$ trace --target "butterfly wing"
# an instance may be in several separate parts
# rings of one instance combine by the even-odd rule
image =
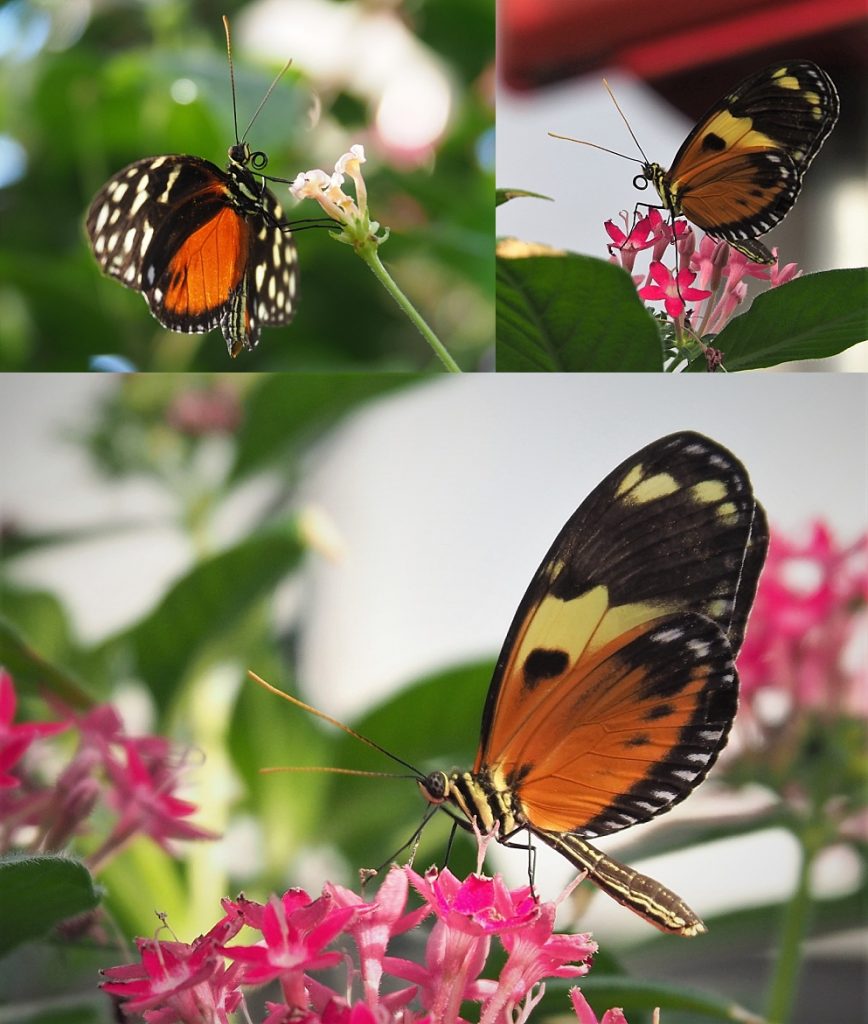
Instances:
[[[286,323],[293,317],[297,287],[297,259],[291,236],[281,228],[282,210],[269,190],[256,191],[256,202],[249,198],[257,183],[245,169],[234,168],[235,178],[207,160],[190,156],[165,156],[137,161],[111,178],[93,200],[87,216],[87,229],[93,251],[104,272],[144,295],[154,317],[169,330],[201,333],[220,326],[233,357],[243,348],[253,349],[259,340],[260,325]],[[246,189],[238,187],[242,175]]]
[[[737,245],[767,232],[790,211],[798,195],[804,173],[837,120],[840,105],[834,83],[822,69],[807,60],[775,65],[746,79],[734,91],[710,109],[684,141],[662,183],[678,209],[709,234]],[[754,251],[771,259],[766,248],[746,246],[748,256]]]
[[[520,812],[534,831],[603,835],[651,817],[673,806],[701,781],[725,743],[736,706],[738,684],[732,660],[740,646],[767,544],[766,522],[743,467],[726,449],[701,435],[683,432],[658,440],[627,459],[594,490],[566,524],[535,575],[519,607],[498,661],[484,710],[482,736],[474,772],[486,773],[512,792]]]

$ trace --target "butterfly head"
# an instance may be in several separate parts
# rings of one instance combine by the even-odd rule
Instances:
[[[417,780],[421,793],[430,804],[439,805],[450,799],[451,793],[451,784],[449,776],[445,772],[437,770],[430,773],[423,778]]]

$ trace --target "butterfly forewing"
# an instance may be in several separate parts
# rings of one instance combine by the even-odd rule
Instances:
[[[804,172],[838,119],[839,101],[832,79],[820,68],[807,60],[777,64],[748,78],[706,113],[681,146],[669,170],[654,178],[666,207],[685,216],[712,236],[728,241],[755,261],[771,262],[773,258],[763,244],[749,241],[768,231],[790,211],[798,195]]]
[[[656,441],[624,462],[591,493],[562,529],[533,579],[517,611],[500,654],[485,707],[480,762],[488,761],[504,745],[507,730],[522,719],[525,694],[535,689],[538,681],[559,678],[579,661],[635,627],[681,611],[697,611],[719,624],[734,654],[739,649],[756,582],[744,570],[751,537],[764,554],[765,520],[757,508],[746,471],[727,450],[700,435],[685,432]]]

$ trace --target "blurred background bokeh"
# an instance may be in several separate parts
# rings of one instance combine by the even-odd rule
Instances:
[[[101,873],[107,911],[124,936],[154,932],[154,910],[166,911],[175,933],[186,940],[214,924],[220,897],[242,889],[254,900],[294,884],[318,893],[326,878],[354,886],[359,868],[380,864],[410,837],[424,806],[413,782],[317,774],[261,776],[262,766],[315,764],[390,771],[382,756],[263,692],[244,678],[248,668],[349,722],[422,770],[471,766],[487,682],[513,612],[552,539],[579,502],[618,462],[657,436],[679,429],[698,429],[728,446],[745,462],[776,537],[808,545],[821,521],[838,553],[864,537],[868,483],[866,381],[860,376],[731,377],[723,394],[714,378],[697,377],[688,390],[676,379],[486,375],[434,381],[398,375],[21,376],[0,378],[0,432],[18,440],[3,453],[4,656],[15,677],[24,712],[36,712],[38,688],[64,679],[88,700],[111,700],[125,713],[130,733],[160,732],[194,748],[188,798],[200,807],[193,821],[223,834],[219,841],[180,844],[172,857],[142,838]],[[842,716],[864,727],[864,710],[832,697],[838,652],[831,651],[820,687],[823,719],[798,757],[775,743],[787,714],[803,732],[811,708],[772,671],[777,711],[770,734],[757,743],[762,707],[746,700],[732,740],[708,782],[668,815],[605,840],[601,846],[675,889],[709,924],[709,935],[690,941],[663,936],[585,884],[561,926],[592,931],[602,948],[590,978],[612,972],[711,991],[758,1012],[777,960],[781,918],[800,872],[793,824],[805,810],[805,773],[826,780],[834,797],[821,807],[831,834],[811,870],[812,906],[797,1020],[858,1024],[864,1007],[866,854],[863,816],[848,833],[837,824],[861,799],[838,767],[845,755],[860,759],[860,743],[823,746]],[[53,943],[32,944],[0,968],[0,990],[22,999],[29,972],[76,990],[96,1021],[107,1011],[94,991],[94,967],[129,960],[116,949]],[[536,877],[544,897],[553,898],[573,871],[560,857],[541,850]],[[416,866],[442,861],[450,822],[440,814],[424,834]],[[526,855],[497,848],[491,862],[517,886],[526,880]],[[475,849],[460,835],[449,863],[457,873],[473,868]],[[864,690],[864,648],[845,672]],[[698,1024],[699,1014],[668,1011],[666,1024]]]
[[[819,5],[795,0],[723,0],[700,4],[677,2],[650,6],[640,0],[499,0],[497,185],[502,188],[526,189],[551,197],[555,202],[525,199],[509,202],[498,210],[498,233],[604,258],[609,240],[602,224],[641,202],[655,202],[657,197],[631,187],[637,166],[610,154],[547,137],[549,130],[603,146],[635,158],[640,156],[601,79],[607,79],[647,158],[668,167],[682,141],[704,112],[747,76],[779,60],[801,58],[815,61],[831,75],[841,97],[841,118],[806,174],[803,190],[792,213],[763,240],[780,250],[781,264],[795,261],[807,272],[868,264],[868,143],[865,82],[868,71],[868,22],[862,0],[833,0]],[[833,359],[789,365],[796,370],[868,370],[868,345],[862,344]]]
[[[228,14],[232,23],[239,126],[242,133],[275,75],[288,58],[293,60],[247,137],[269,156],[268,173],[290,179],[317,166],[331,173],[337,158],[356,142],[365,146],[368,163],[364,167],[372,216],[393,232],[379,254],[403,289],[464,369],[489,368],[493,343],[494,0],[422,0],[376,3],[353,0],[257,0],[251,3],[117,2],[13,0],[0,6],[0,370],[85,370],[94,355],[119,354],[145,370],[437,370],[441,364],[350,248],[334,242],[324,230],[300,232],[301,297],[297,319],[285,329],[266,329],[258,350],[230,364],[220,332],[190,336],[161,330],[140,295],[102,277],[86,243],[82,222],[89,202],[107,178],[135,159],[171,153],[197,154],[225,168],[227,150],[234,141],[229,77],[221,15]],[[290,219],[317,217],[320,208],[310,201],[295,205],[285,185],[273,186]]]

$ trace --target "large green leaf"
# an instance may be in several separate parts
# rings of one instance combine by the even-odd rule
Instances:
[[[497,367],[499,371],[581,371],[586,372],[661,371],[662,355],[657,327],[639,299],[633,282],[625,271],[606,262],[582,255],[552,252],[548,255],[497,256]],[[504,243],[499,252],[514,251]]]
[[[91,910],[99,904],[100,895],[87,869],[79,862],[60,856],[42,856],[11,857],[0,861],[0,922],[4,923],[0,931],[0,954],[4,954],[20,944],[39,938],[61,922]]]
[[[143,620],[121,635],[107,641],[107,645],[132,648],[137,674],[144,680],[163,706],[191,664],[207,644],[217,641],[258,601],[269,594],[281,579],[296,568],[304,547],[293,522],[287,522],[252,536],[235,546],[197,564],[172,586],[154,610]]]
[[[730,371],[770,367],[786,361],[824,358],[835,355],[868,338],[868,315],[865,298],[868,293],[868,267],[829,271],[808,275],[757,296],[746,313],[732,320],[716,338],[713,345],[723,352],[725,368]]]

